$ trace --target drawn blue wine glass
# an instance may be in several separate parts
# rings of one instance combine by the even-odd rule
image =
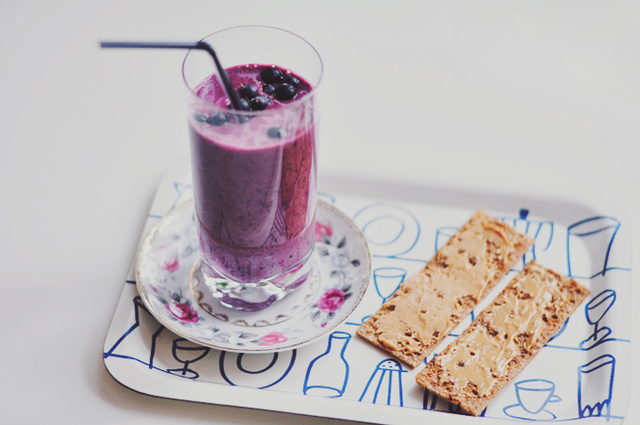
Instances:
[[[349,374],[349,365],[344,355],[348,344],[351,338],[350,334],[345,332],[337,331],[332,333],[329,337],[326,351],[311,361],[307,369],[304,382],[303,391],[304,395],[313,395],[334,398],[342,396],[346,390]]]
[[[172,348],[172,353],[175,360],[184,365],[180,368],[167,369],[167,372],[187,378],[196,379],[200,376],[195,370],[190,369],[190,365],[204,358],[209,352],[211,348],[196,345],[183,338],[178,338],[173,341]]]
[[[404,280],[407,273],[405,269],[397,267],[381,267],[383,268],[378,268],[373,271],[374,284],[377,294],[381,298],[383,303],[394,294]]]
[[[580,347],[584,350],[588,350],[610,340],[608,337],[613,331],[607,326],[600,326],[600,322],[613,305],[616,299],[616,291],[609,289],[605,289],[589,301],[585,307],[585,315],[588,323],[593,325],[593,333],[586,339],[580,343]]]

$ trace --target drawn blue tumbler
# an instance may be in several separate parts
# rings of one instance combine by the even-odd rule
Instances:
[[[567,230],[567,239],[568,273],[569,277],[588,278],[592,278],[599,275],[604,275],[608,269],[609,256],[616,235],[620,226],[620,221],[612,217],[593,217],[570,225]]]
[[[349,374],[349,365],[344,356],[346,348],[351,338],[349,333],[337,331],[332,333],[329,338],[327,348],[325,352],[311,361],[308,367],[305,378],[303,391],[305,395],[313,395],[334,398],[342,396],[345,391]]]
[[[605,354],[578,368],[578,404],[580,417],[604,416],[608,418],[611,414],[611,406],[615,368],[615,358],[609,354]]]

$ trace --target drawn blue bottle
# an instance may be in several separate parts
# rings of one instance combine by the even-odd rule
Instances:
[[[332,333],[329,338],[327,348],[325,352],[311,361],[308,367],[305,378],[303,390],[305,395],[312,395],[335,398],[343,395],[345,391],[349,374],[349,365],[344,356],[346,348],[351,338],[349,333],[337,331]]]

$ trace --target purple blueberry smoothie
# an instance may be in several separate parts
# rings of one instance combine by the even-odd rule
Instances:
[[[247,65],[228,68],[229,77],[242,100],[244,111],[229,110],[229,100],[215,74],[196,87],[189,114],[195,202],[202,252],[202,266],[206,275],[225,278],[242,283],[256,283],[286,274],[304,265],[310,256],[315,242],[314,225],[316,202],[316,155],[313,110],[310,93],[312,88],[305,80],[286,70],[266,65]]]

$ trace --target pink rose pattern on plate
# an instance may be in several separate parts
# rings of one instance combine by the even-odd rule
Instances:
[[[325,327],[330,319],[332,319],[345,302],[348,299],[353,295],[351,291],[351,277],[354,271],[361,263],[359,259],[352,259],[347,249],[347,237],[338,238],[334,236],[330,221],[329,223],[316,222],[316,249],[320,257],[321,261],[329,265],[331,270],[330,277],[335,283],[333,287],[325,291],[317,302],[312,305],[312,312],[310,316],[311,320],[320,324],[321,327]]]
[[[261,345],[272,345],[284,342],[285,342],[289,339],[281,332],[272,332],[260,338],[258,344]]]
[[[330,238],[333,234],[333,230],[330,221],[315,221],[315,241],[317,242],[330,241]]]
[[[157,265],[161,269],[166,270],[170,273],[174,273],[179,270],[179,262],[178,255],[170,249],[165,246],[159,248],[155,250],[156,260]]]
[[[318,302],[317,306],[320,310],[324,312],[329,313],[335,312],[338,308],[344,304],[347,293],[345,291],[335,288],[333,288],[324,293]]]
[[[179,320],[183,322],[198,322],[199,318],[197,311],[188,304],[184,303],[171,302],[166,304],[167,311]]]

